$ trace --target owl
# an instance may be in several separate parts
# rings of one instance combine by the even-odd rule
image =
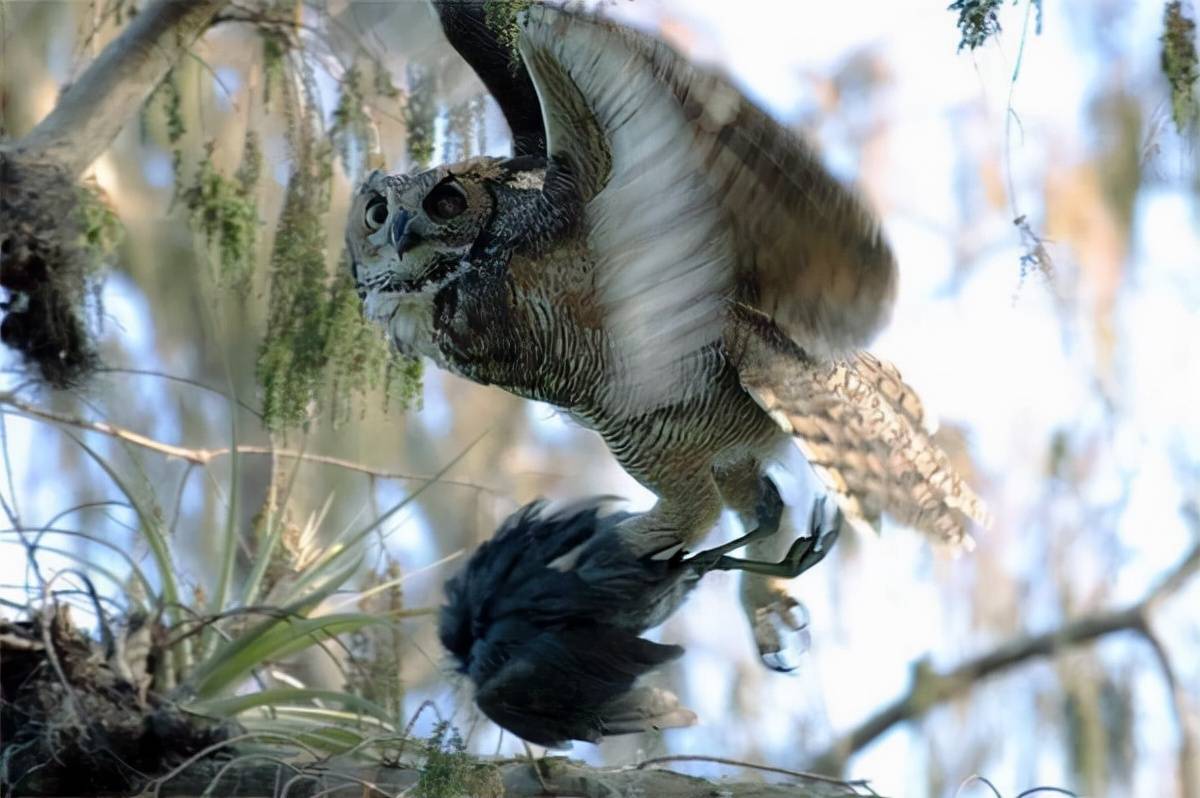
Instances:
[[[534,5],[516,14],[516,51],[489,26],[484,3],[435,0],[433,5],[448,40],[494,96],[512,132],[512,157],[471,159],[412,174],[373,173],[355,195],[347,225],[347,247],[365,315],[382,326],[397,349],[469,379],[554,405],[600,435],[624,470],[659,497],[654,508],[621,521],[619,537],[639,557],[694,542],[713,528],[723,507],[737,512],[749,529],[757,527],[763,475],[784,448],[796,445],[851,524],[870,523],[883,513],[950,543],[967,542],[969,526],[987,519],[983,505],[931,438],[921,403],[893,366],[862,350],[892,315],[898,267],[877,219],[855,192],[832,178],[808,144],[750,102],[728,79],[691,64],[665,43],[607,20],[546,5]],[[773,575],[744,576],[740,594],[758,647],[768,664],[799,624],[793,601]],[[775,559],[794,537],[786,530],[754,540],[751,555]]]

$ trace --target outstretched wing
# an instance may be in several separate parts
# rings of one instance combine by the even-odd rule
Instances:
[[[831,177],[805,142],[757,108],[725,78],[693,66],[661,41],[597,18],[571,14],[549,6],[535,6],[522,15],[520,48],[543,105],[549,155],[565,160],[579,182],[591,247],[598,257],[600,288],[630,386],[643,394],[684,357],[719,337],[728,300],[736,299],[765,313],[795,342],[817,356],[846,353],[865,344],[889,318],[895,287],[895,263],[876,221],[856,195]]]
[[[500,107],[512,134],[514,156],[546,156],[546,139],[540,103],[528,73],[517,59],[513,48],[501,40],[493,25],[489,25],[487,12],[483,0],[434,0],[434,6],[448,41],[479,77]]]
[[[946,453],[934,442],[925,427],[924,407],[893,366],[866,353],[831,361],[813,361],[778,333],[766,317],[739,311],[736,331],[727,339],[743,386],[782,428],[793,435],[797,445],[850,520],[864,521],[886,513],[901,523],[920,529],[945,542],[970,546],[969,527],[972,522],[986,526],[991,522],[983,503],[953,467]]]
[[[464,4],[437,0],[448,35],[493,91],[510,121],[532,116],[527,91],[513,89],[531,80],[539,100],[551,171],[567,176],[581,204],[591,250],[598,261],[597,286],[617,351],[617,375],[634,407],[687,395],[689,357],[720,337],[730,299],[764,311],[795,342],[815,355],[843,354],[864,345],[889,318],[895,287],[895,263],[876,221],[856,195],[832,178],[803,141],[752,104],[726,79],[692,65],[659,40],[600,19],[538,4],[517,15],[522,70],[498,72],[494,57],[470,53],[481,34],[456,37],[446,19],[469,19]],[[495,33],[482,50],[494,52]],[[485,18],[477,8],[473,24]],[[547,185],[561,185],[548,174]]]

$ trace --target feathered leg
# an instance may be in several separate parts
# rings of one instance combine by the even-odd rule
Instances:
[[[795,660],[807,645],[803,637],[807,617],[798,601],[787,592],[787,579],[778,574],[768,574],[747,569],[740,582],[740,599],[761,658],[765,665],[775,670],[790,670]],[[737,513],[745,529],[750,530],[760,526],[760,514],[772,504],[771,495],[781,503],[773,484],[764,475],[761,463],[753,458],[715,468],[714,473],[724,504]],[[753,562],[779,561],[798,534],[788,512],[784,512],[775,534],[753,538],[745,547]]]

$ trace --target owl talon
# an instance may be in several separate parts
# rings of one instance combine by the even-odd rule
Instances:
[[[807,536],[797,539],[780,562],[774,562],[743,559],[723,555],[724,551],[730,550],[731,544],[712,551],[720,556],[708,567],[717,570],[737,570],[785,579],[796,578],[823,560],[838,538],[843,518],[841,511],[836,508],[831,518],[827,511],[827,499],[823,497],[814,503]],[[746,537],[758,534],[757,530]],[[742,540],[733,543],[744,545]]]
[[[814,503],[810,519],[809,533],[807,537],[796,540],[780,563],[781,571],[778,575],[788,579],[796,578],[823,560],[838,539],[842,522],[842,512],[835,507],[835,511],[831,517],[827,512],[828,500],[825,496]]]
[[[756,526],[745,534],[729,542],[692,556],[689,560],[700,574],[712,569],[723,570],[739,570],[739,563],[750,562],[724,556],[729,552],[742,548],[757,541],[773,536],[778,532],[782,518],[784,503],[774,483],[767,477],[763,476],[760,480],[760,494],[756,509]]]
[[[774,601],[756,610],[754,621],[754,634],[761,660],[766,667],[778,672],[792,672],[800,666],[800,657],[811,648],[811,634],[809,630],[809,614],[804,605],[793,597],[781,592]]]

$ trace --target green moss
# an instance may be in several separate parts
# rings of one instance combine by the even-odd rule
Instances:
[[[181,94],[175,69],[167,74],[160,86],[162,106],[165,117],[168,141],[173,145],[177,144],[186,132],[186,128],[183,116]]]
[[[494,0],[485,5],[485,21],[487,25],[497,36],[501,44],[508,50],[510,59],[510,67],[515,72],[520,62],[518,47],[519,37],[519,28],[517,22],[517,15],[532,5],[531,0]]]
[[[263,413],[268,426],[275,428],[299,424],[306,419],[308,406],[315,398],[326,359],[326,241],[324,219],[328,206],[330,155],[327,148],[320,148],[311,163],[299,162],[289,181],[272,251],[267,334],[258,359],[258,375],[263,394]]]
[[[80,227],[82,244],[94,269],[111,257],[124,235],[124,227],[104,192],[93,182],[83,182],[80,187],[77,206],[80,217]]]
[[[1164,11],[1164,29],[1161,38],[1161,66],[1171,88],[1173,121],[1182,136],[1200,120],[1200,105],[1197,101],[1195,90],[1197,80],[1200,76],[1200,60],[1197,55],[1196,38],[1196,24],[1181,0],[1173,0],[1166,4]]]
[[[327,244],[325,229],[332,155],[327,146],[316,149],[315,172],[304,168],[293,174],[288,186],[272,252],[267,334],[260,349],[257,368],[266,422],[273,430],[300,425],[314,413],[328,410],[336,423],[349,419],[353,405],[370,391],[382,389],[386,401],[409,405],[420,392],[420,364],[395,361],[381,330],[363,320],[359,300],[350,279],[348,267],[339,268],[332,280],[327,273]]]
[[[336,138],[323,135],[315,79],[303,61],[287,60],[285,67],[299,72],[283,84],[284,110],[292,167],[271,252],[267,328],[256,365],[266,423],[273,431],[301,425],[318,413],[329,412],[336,423],[346,420],[369,391],[381,389],[387,403],[397,399],[407,406],[420,391],[419,366],[395,362],[381,331],[363,321],[360,302],[349,278],[349,266],[344,263],[330,275],[326,231]],[[349,76],[348,99],[334,118],[344,131],[367,120],[361,109],[361,75],[355,69]]]
[[[285,63],[286,57],[291,48],[290,43],[285,32],[279,28],[263,26],[259,28],[262,50],[263,72],[263,105],[269,109],[274,88],[284,80],[286,72]]]
[[[1000,28],[997,11],[1003,0],[956,0],[948,6],[948,10],[957,11],[959,16],[956,24],[962,34],[958,49],[968,48],[973,50],[985,43],[987,39],[999,32]]]
[[[414,794],[420,798],[499,798],[504,792],[497,768],[479,762],[466,751],[464,742],[456,729],[446,721],[437,724],[429,741],[426,759]]]
[[[957,25],[961,34],[958,50],[966,48],[973,50],[986,43],[988,39],[998,34],[1001,30],[998,15],[998,11],[1004,0],[955,0],[947,8],[958,13]],[[1042,0],[1029,0],[1033,5],[1037,14],[1036,30],[1040,33],[1042,21]],[[1017,4],[1020,0],[1013,0],[1013,5]]]
[[[382,329],[362,319],[361,304],[353,285],[348,266],[344,262],[331,286],[327,310],[324,357],[328,363],[323,403],[328,409],[335,423],[345,422],[351,417],[357,398],[371,391],[381,390],[386,405],[413,406],[420,398],[422,369],[420,360],[399,357],[392,351]]]
[[[401,93],[399,89],[393,83],[391,74],[388,70],[385,65],[377,61],[373,61],[372,64],[373,85],[374,91],[379,96],[394,100],[399,98]]]
[[[219,282],[240,289],[247,287],[254,268],[259,221],[256,198],[256,189],[261,167],[261,157],[256,134],[248,130],[244,145],[242,163],[235,178],[224,177],[213,165],[212,153],[214,144],[210,142],[206,148],[206,156],[200,160],[192,183],[181,195],[192,224],[205,238],[210,250],[215,250]]]

